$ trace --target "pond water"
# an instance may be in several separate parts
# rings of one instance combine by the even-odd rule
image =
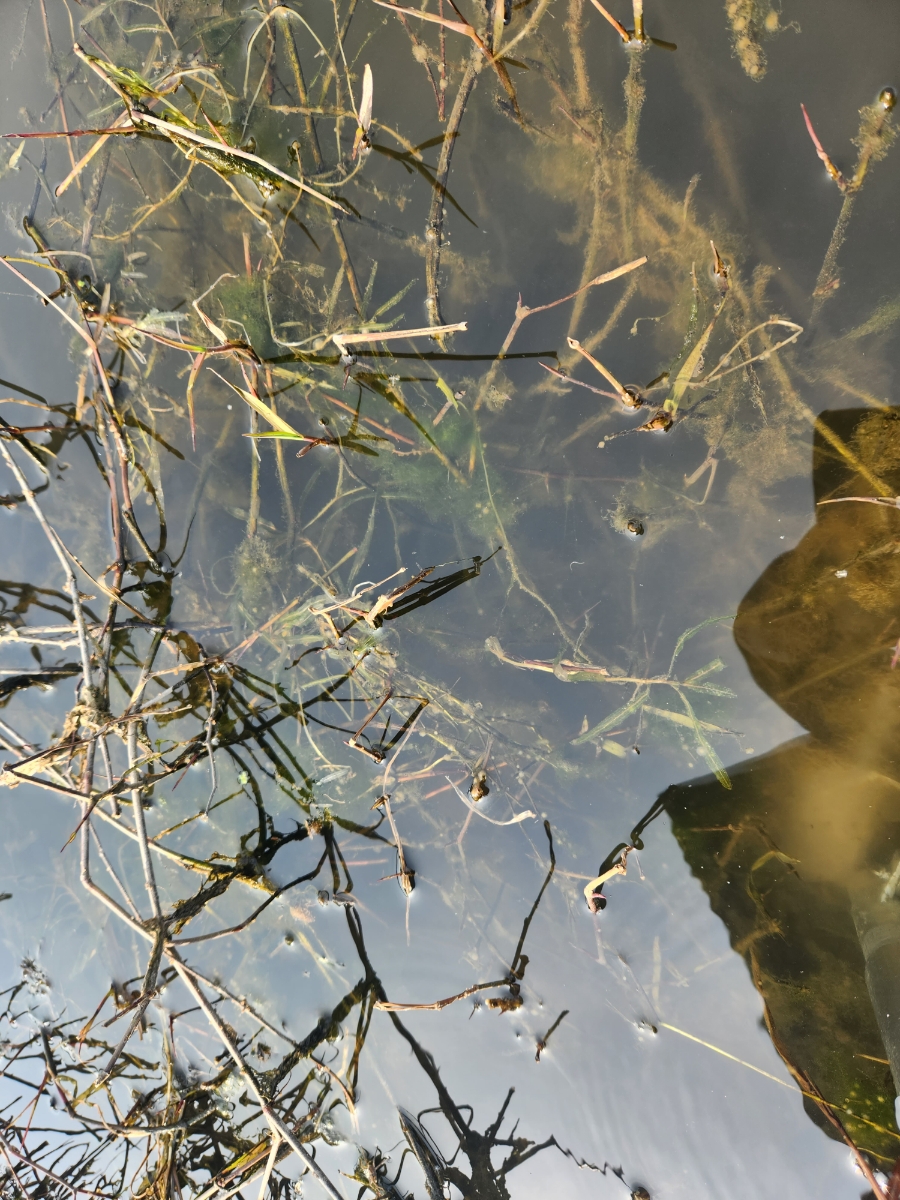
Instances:
[[[898,753],[900,409],[895,407],[900,152],[892,148],[900,13],[886,0],[729,0],[603,7],[587,0],[390,9],[371,0],[243,5],[227,0],[15,0],[5,6],[0,122],[0,159],[5,283],[0,291],[2,890],[0,1129],[4,1195],[515,1197],[895,1196],[900,1070],[900,777]]]

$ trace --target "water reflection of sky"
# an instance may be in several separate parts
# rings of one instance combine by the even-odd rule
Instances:
[[[662,817],[649,830],[639,869],[609,884],[607,910],[592,918],[579,895],[584,882],[668,785],[703,773],[701,762],[650,741],[598,783],[544,776],[532,796],[556,834],[558,869],[528,935],[523,1009],[502,1015],[464,1000],[440,1013],[408,1013],[402,1020],[433,1056],[457,1104],[474,1104],[476,1127],[486,1127],[514,1086],[508,1117],[537,1142],[552,1134],[579,1158],[618,1166],[657,1197],[853,1196],[861,1189],[845,1149],[814,1128],[763,1026],[759,996]],[[836,157],[848,162],[857,113],[896,70],[897,12],[887,3],[867,5],[868,29],[847,28],[846,5],[786,2],[781,21],[800,25],[768,43],[769,71],[762,85],[747,81],[732,58],[720,4],[672,5],[653,17],[655,35],[679,42],[677,55],[649,54],[640,161],[678,195],[699,172],[698,207],[746,239],[747,255],[783,265],[783,303],[799,305],[812,286],[839,204],[812,155],[798,112],[804,101]],[[472,821],[460,856],[454,845],[467,814],[451,791],[397,808],[417,876],[406,937],[406,898],[394,880],[392,854],[357,836],[340,840],[353,872],[368,952],[391,1000],[432,1001],[504,972],[546,867],[546,844],[538,819],[507,830]],[[752,529],[739,513],[717,510],[720,532],[682,527],[642,557],[593,513],[565,503],[519,518],[514,537],[540,552],[547,587],[598,603],[613,646],[632,629],[622,578],[633,579],[640,619],[668,645],[699,614],[730,613],[770,560],[798,541],[812,521],[811,487],[806,477],[792,483]],[[448,216],[454,254],[491,263],[491,278],[473,287],[467,352],[493,353],[509,326],[518,290],[533,305],[572,289],[580,267],[579,250],[548,231],[565,232],[573,209],[554,189],[524,191],[535,152],[481,96],[461,137],[450,188],[479,226]],[[63,801],[25,786],[5,793],[0,886],[13,897],[0,906],[6,979],[25,955],[39,960],[54,984],[47,1008],[88,1013],[107,984],[142,973],[145,949],[81,894],[73,851],[59,855],[74,819]],[[194,956],[299,1038],[361,975],[342,910],[319,904],[312,884],[274,905],[247,935]],[[446,643],[437,652],[423,639],[411,652],[450,687],[457,681],[490,704],[524,697],[577,728],[583,711],[600,712],[596,697],[548,676],[497,676],[494,667],[456,661],[453,639],[482,641],[502,624],[503,590],[485,573],[486,611],[426,609]],[[896,284],[897,153],[878,168],[864,194],[828,322],[851,325]],[[385,1014],[375,1013],[360,1072],[359,1135],[346,1124],[346,1137],[388,1150],[399,1142],[396,1105],[415,1112],[437,1102],[433,1089]],[[0,375],[51,397],[73,388],[65,340],[45,314],[7,285],[0,297]],[[756,689],[724,625],[709,632],[693,666],[721,654],[737,698],[726,722],[744,736],[719,749],[726,763],[776,747],[800,729]],[[675,454],[687,473],[703,455],[687,438],[649,446],[622,440],[598,468],[594,439],[572,448],[564,465],[596,477],[597,509],[613,506],[622,477]],[[579,1169],[550,1148],[509,1176],[512,1196],[622,1196],[622,1182]],[[45,108],[41,42],[33,19],[0,95],[0,126],[17,128],[20,107]],[[2,516],[4,574],[52,583],[54,570],[24,513]],[[434,130],[417,93],[384,86],[376,61],[377,98],[386,119],[423,142]],[[615,111],[623,67],[621,50],[598,18],[587,46],[604,104]],[[422,565],[451,557],[453,539],[437,520],[402,532],[401,552]],[[608,343],[624,377],[647,378],[647,343],[629,336],[627,323]],[[515,347],[534,353],[561,344],[567,317],[560,311],[526,325]],[[6,246],[16,247],[17,214],[29,202],[34,180],[21,170],[0,181],[8,224]],[[69,498],[89,469],[73,447],[66,489],[48,503],[53,519],[79,536]],[[211,561],[232,551],[241,531],[216,512],[207,518],[202,551]],[[197,768],[170,806],[150,813],[151,833],[205,794],[206,776]],[[429,194],[417,179],[400,222],[420,233]],[[63,718],[70,689],[65,685],[28,701]],[[114,831],[103,829],[104,844],[129,878],[136,865]],[[765,1077],[656,1023],[688,1032],[775,1077]],[[279,881],[315,853],[306,843],[277,863]],[[506,365],[515,386],[533,382],[534,360]],[[392,551],[394,531],[378,528],[369,562]],[[586,325],[601,323],[613,302],[599,296],[587,307]],[[555,655],[545,630],[546,645],[522,636],[515,653]],[[567,398],[573,426],[592,412],[591,400]],[[238,920],[248,897],[238,892],[216,912]],[[539,1063],[534,1042],[568,1009]],[[391,165],[372,156],[372,176],[394,187]],[[208,845],[235,832],[225,820],[202,833]],[[329,961],[317,961],[297,933],[320,939]],[[185,497],[193,481],[176,475],[169,481],[170,497]],[[512,421],[502,436],[521,445],[530,429]],[[429,1124],[443,1150],[452,1147],[438,1117]],[[346,816],[364,820],[359,795],[347,800]],[[264,503],[278,511],[272,480],[264,482]],[[197,581],[186,566],[184,605]],[[717,548],[704,569],[704,540]],[[807,395],[816,411],[833,401]],[[404,269],[385,264],[386,282]]]

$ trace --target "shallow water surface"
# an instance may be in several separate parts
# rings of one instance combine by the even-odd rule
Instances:
[[[189,1196],[628,1197],[887,1196],[900,1148],[900,764],[897,759],[900,410],[895,405],[900,158],[892,144],[900,14],[888,3],[735,0],[615,9],[569,0],[398,10],[366,0],[241,6],[228,0],[16,2],[6,6],[2,133],[0,156],[5,284],[0,295],[2,874],[3,1194]]]

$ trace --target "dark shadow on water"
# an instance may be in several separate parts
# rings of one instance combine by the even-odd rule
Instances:
[[[900,517],[892,500],[900,491],[900,409],[855,409],[822,414],[816,429],[812,458],[817,522],[794,548],[771,563],[741,601],[734,627],[734,636],[758,685],[810,734],[728,770],[734,787],[726,792],[713,777],[672,786],[659,799],[656,811],[666,810],[685,859],[728,930],[733,949],[744,957],[761,998],[774,1044],[807,1094],[803,1101],[809,1116],[831,1136],[840,1137],[831,1112],[859,1146],[893,1162],[900,1148],[893,1115],[900,1070],[900,749],[897,743],[900,673],[896,666],[900,616],[895,605],[900,577]]]

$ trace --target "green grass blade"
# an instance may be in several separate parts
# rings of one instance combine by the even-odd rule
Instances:
[[[680,653],[687,641],[691,639],[694,635],[706,627],[721,621],[734,619],[734,614],[725,614],[727,615],[712,617],[707,619],[695,626],[683,632],[677,641],[674,649],[668,673],[670,677],[676,661]]]
[[[638,710],[643,704],[649,692],[649,688],[639,687],[628,702],[615,711],[595,726],[572,740],[571,744],[580,745],[592,740],[597,736],[613,728],[623,719]]]

